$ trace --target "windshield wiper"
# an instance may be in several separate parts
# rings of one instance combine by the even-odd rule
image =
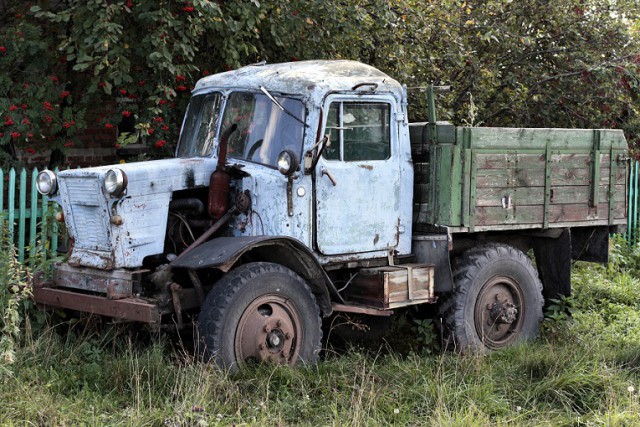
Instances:
[[[284,107],[275,97],[271,95],[265,87],[261,86],[260,85],[260,90],[276,105],[279,109],[287,114],[303,125],[303,126],[308,127],[308,125]]]

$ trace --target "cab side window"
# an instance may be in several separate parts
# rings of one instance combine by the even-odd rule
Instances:
[[[390,123],[390,104],[384,103],[369,103],[340,101],[331,103],[327,119],[326,132],[330,134],[331,146],[325,149],[323,156],[329,160],[357,161],[384,160],[390,157],[391,128]]]

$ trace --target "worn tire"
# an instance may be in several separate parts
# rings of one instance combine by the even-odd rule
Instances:
[[[243,265],[233,270],[220,279],[206,297],[199,316],[198,328],[201,350],[206,361],[213,361],[222,369],[234,371],[242,367],[250,360],[292,365],[304,363],[316,364],[320,350],[322,334],[319,308],[309,287],[303,279],[291,270],[278,264],[259,262]]]
[[[506,347],[519,342],[535,338],[539,331],[539,325],[543,318],[543,306],[542,285],[529,257],[519,250],[505,244],[487,244],[467,250],[454,261],[453,275],[455,287],[453,292],[440,307],[440,317],[442,321],[444,344],[463,352],[485,352]]]

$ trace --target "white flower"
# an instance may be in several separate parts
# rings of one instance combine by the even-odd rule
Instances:
[[[395,408],[393,412],[395,413],[393,414],[399,414],[400,410],[397,408]]]
[[[516,410],[517,412],[521,412],[522,411],[522,407],[520,406],[516,406]]]
[[[631,385],[627,387],[627,389],[629,393],[633,393],[635,390],[634,386],[632,385]]]

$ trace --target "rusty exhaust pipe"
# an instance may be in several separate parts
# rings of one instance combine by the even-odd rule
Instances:
[[[223,133],[220,140],[218,161],[216,169],[212,174],[210,178],[208,212],[213,219],[220,219],[228,209],[228,195],[229,191],[230,177],[226,169],[226,162],[229,136],[239,127],[235,123]]]
[[[218,163],[216,169],[212,174],[210,180],[208,211],[211,216],[217,220],[211,227],[182,252],[174,261],[179,259],[196,247],[205,241],[219,229],[230,220],[231,216],[238,212],[235,206],[229,210],[228,203],[228,198],[230,177],[225,168],[227,153],[228,141],[230,136],[238,127],[235,123],[222,134],[219,149],[219,154]]]

